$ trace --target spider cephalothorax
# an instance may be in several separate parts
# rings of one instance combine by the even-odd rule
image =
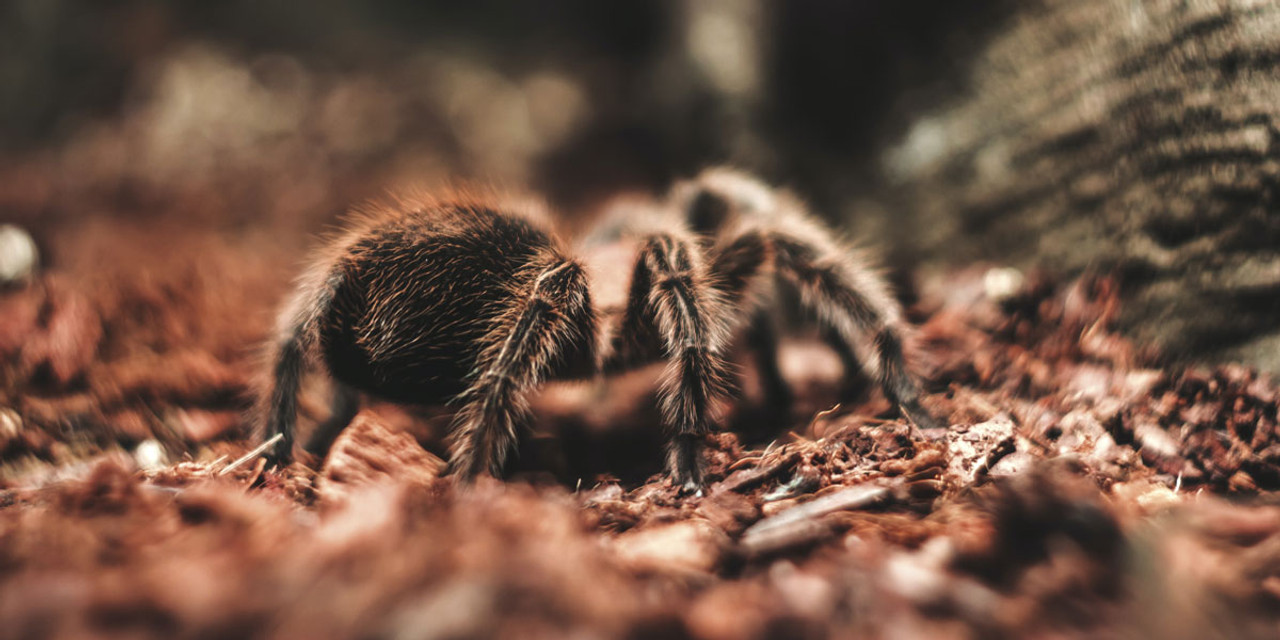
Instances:
[[[919,385],[904,363],[902,312],[880,277],[864,266],[793,198],[739,172],[715,168],[673,188],[665,202],[610,217],[585,244],[615,243],[630,246],[630,278],[616,305],[596,293],[589,276],[595,266],[573,257],[529,208],[476,197],[394,202],[360,218],[330,244],[304,276],[282,317],[274,354],[271,391],[263,396],[266,435],[284,435],[274,452],[277,461],[291,458],[298,387],[308,355],[314,352],[337,383],[333,416],[317,428],[306,449],[322,455],[355,413],[357,391],[402,403],[458,406],[450,452],[450,469],[467,479],[482,473],[499,474],[526,417],[528,393],[545,379],[587,376],[635,367],[665,358],[670,365],[657,390],[669,438],[668,470],[676,482],[691,490],[702,485],[702,439],[713,427],[712,410],[729,386],[723,355],[742,324],[758,335],[764,297],[753,294],[779,280],[790,281],[836,342],[865,356],[859,360],[911,420],[927,428],[936,422],[919,403]],[[750,346],[773,351],[773,340],[767,337]],[[773,353],[760,360],[768,369]]]

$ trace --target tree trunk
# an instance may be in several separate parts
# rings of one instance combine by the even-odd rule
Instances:
[[[1273,213],[1280,184],[1280,145],[1277,140],[1280,111],[1280,2],[1241,0],[1048,0],[1024,3],[972,61],[972,75],[967,94],[918,118],[900,143],[884,153],[881,163],[891,185],[883,200],[913,234],[906,248],[922,259],[954,263],[985,259],[1070,272],[1116,268],[1122,273],[1128,302],[1125,320],[1130,329],[1176,358],[1241,359],[1280,373],[1280,217]]]

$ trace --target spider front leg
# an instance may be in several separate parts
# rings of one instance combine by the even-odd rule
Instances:
[[[543,270],[535,279],[528,294],[497,320],[488,347],[482,355],[479,373],[461,399],[463,404],[451,436],[450,470],[468,481],[482,473],[498,476],[516,443],[518,427],[526,422],[528,411],[527,394],[572,352],[580,355],[588,348],[596,329],[586,282],[581,266],[572,262],[562,261]]]
[[[644,242],[634,268],[625,315],[607,368],[615,368],[638,362],[656,346],[671,363],[659,386],[659,402],[668,431],[668,470],[674,482],[687,492],[700,491],[704,481],[702,453],[704,436],[712,431],[712,404],[726,393],[726,368],[722,355],[727,332],[727,322],[719,294],[709,283],[702,253],[695,242],[679,234],[655,234]]]

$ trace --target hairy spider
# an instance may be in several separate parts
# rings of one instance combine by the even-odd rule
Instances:
[[[693,491],[703,485],[702,450],[704,436],[713,429],[712,406],[728,392],[730,374],[722,357],[740,325],[748,325],[749,346],[767,353],[758,359],[775,402],[786,402],[786,388],[777,372],[772,332],[762,320],[766,296],[755,295],[779,280],[791,282],[835,342],[866,355],[861,361],[886,394],[918,426],[933,427],[937,421],[919,404],[920,385],[904,363],[903,313],[882,280],[787,193],[772,190],[754,178],[728,169],[709,169],[695,179],[675,185],[664,202],[609,217],[585,242],[584,256],[601,256],[602,244],[629,247],[630,279],[610,305],[608,293],[592,289],[593,264],[571,257],[533,209],[484,198],[402,200],[362,215],[326,247],[303,277],[281,318],[269,390],[262,398],[266,436],[283,435],[272,455],[278,463],[291,459],[299,386],[309,354],[316,354],[336,383],[332,417],[317,427],[305,448],[322,456],[356,412],[358,392],[405,404],[458,406],[449,451],[451,471],[468,480],[481,473],[499,474],[528,412],[527,395],[545,379],[577,378],[629,369],[662,359],[670,363],[657,391],[669,441],[667,468],[676,484]]]

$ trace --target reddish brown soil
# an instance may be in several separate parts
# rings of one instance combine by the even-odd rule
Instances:
[[[707,495],[682,498],[662,478],[646,371],[597,385],[551,385],[537,403],[539,422],[510,478],[464,488],[438,475],[442,417],[374,405],[363,412],[319,468],[264,469],[260,458],[233,462],[252,447],[242,415],[251,395],[254,355],[300,240],[276,252],[266,232],[190,231],[90,220],[77,228],[32,226],[60,260],[36,282],[0,297],[0,354],[3,358],[0,428],[0,637],[813,637],[1275,637],[1280,631],[1280,456],[1276,384],[1242,368],[1173,369],[1111,332],[1118,292],[1105,277],[1060,284],[1035,276],[1002,302],[988,297],[981,269],[933,279],[914,308],[932,410],[949,419],[951,429],[921,433],[899,420],[877,392],[866,392],[834,411],[840,362],[809,341],[790,341],[783,357],[799,393],[795,427],[759,421],[751,372],[744,371],[743,397],[726,419],[741,431],[713,437]],[[322,384],[305,391],[303,426],[324,416]],[[114,242],[149,249],[124,258]]]

